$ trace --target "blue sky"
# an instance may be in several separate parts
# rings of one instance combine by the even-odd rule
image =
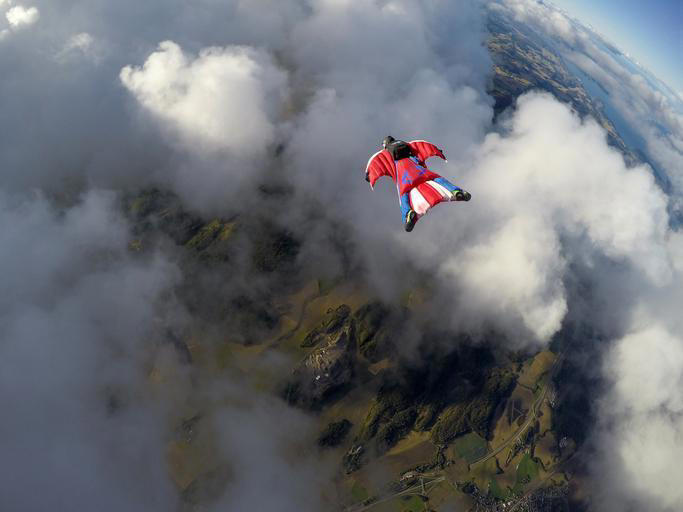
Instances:
[[[550,0],[556,5],[583,22],[589,24],[625,52],[678,92],[683,92],[683,0]]]

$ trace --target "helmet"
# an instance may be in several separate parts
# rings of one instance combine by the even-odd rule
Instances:
[[[382,146],[385,150],[386,149],[388,145],[395,141],[394,137],[390,136],[385,137],[382,142]]]

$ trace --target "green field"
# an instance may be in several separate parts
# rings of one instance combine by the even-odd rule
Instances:
[[[496,479],[493,477],[491,477],[489,483],[489,495],[497,499],[504,500],[507,498],[508,494],[507,492],[503,491]]]
[[[410,498],[400,499],[400,506],[398,510],[402,512],[425,512],[425,505],[423,501],[417,496],[411,496]]]
[[[365,500],[370,496],[366,488],[356,481],[352,486],[351,493],[352,497],[355,502],[361,502]]]
[[[539,470],[538,465],[527,452],[519,462],[516,472],[516,481],[512,491],[516,494],[521,494],[526,485],[538,477]]]
[[[456,439],[454,443],[454,447],[456,454],[466,460],[468,464],[476,460],[486,454],[487,450],[487,441],[473,431]]]

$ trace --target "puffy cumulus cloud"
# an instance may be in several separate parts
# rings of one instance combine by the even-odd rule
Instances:
[[[634,331],[617,341],[607,360],[605,369],[611,383],[611,389],[603,400],[600,409],[603,416],[598,444],[598,449],[602,456],[596,471],[603,471],[608,477],[596,492],[605,510],[638,510],[673,511],[683,508],[683,492],[678,484],[680,477],[679,462],[683,452],[683,339],[662,325],[655,316],[648,318],[647,325]]]
[[[618,399],[621,408],[638,412],[648,412],[663,407],[675,413],[683,412],[683,358],[683,340],[673,336],[660,326],[650,326],[627,336],[620,340],[611,357],[612,370],[616,376],[614,390],[615,395]],[[656,372],[651,371],[656,368]]]
[[[624,333],[607,346],[602,368],[608,388],[597,402],[596,408],[599,420],[593,438],[596,453],[589,468],[596,481],[594,492],[599,508],[609,511],[626,510],[674,511],[683,507],[683,495],[677,483],[680,479],[679,463],[683,445],[683,339],[680,335],[683,327],[679,309],[683,298],[683,235],[677,232],[669,234],[666,241],[666,249],[673,263],[673,276],[668,284],[661,286],[640,282],[629,292],[635,303],[627,312],[627,316],[621,327]]]
[[[287,75],[275,66],[271,58],[263,52],[248,47],[204,48],[196,58],[186,55],[178,45],[171,41],[160,43],[158,50],[150,55],[142,67],[124,67],[119,75],[123,84],[147,110],[175,128],[189,146],[199,146],[199,151],[212,150],[226,150],[234,154],[247,156],[262,154],[274,140],[275,124],[287,91]]]
[[[557,234],[552,225],[538,218],[517,215],[507,222],[490,239],[465,250],[461,257],[446,262],[441,269],[457,279],[460,275],[469,299],[469,307],[473,307],[474,311],[498,311],[506,315],[519,315],[527,328],[540,340],[545,341],[558,331],[567,311],[566,297],[562,279],[566,268]]]
[[[0,41],[8,38],[12,33],[23,29],[37,22],[40,16],[40,12],[38,8],[34,7],[27,7],[20,5],[12,6],[11,0],[2,0],[0,3],[0,8],[9,7],[9,8],[4,14],[9,27],[0,30]]]
[[[243,80],[239,81],[239,70],[233,67],[230,77],[248,88],[251,71],[258,89],[245,91],[255,99],[263,97],[267,121],[259,138],[250,148],[273,138],[270,107],[279,102],[279,92],[271,82],[259,97],[257,80],[270,77],[280,84],[283,77],[265,55],[285,48],[292,25],[306,15],[304,1],[293,0],[286,3],[258,0],[253,2],[202,0],[189,4],[180,0],[141,3],[130,0],[115,5],[103,0],[73,2],[69,9],[49,0],[36,0],[31,2],[47,22],[41,30],[24,33],[0,26],[0,37],[4,37],[0,65],[4,71],[0,84],[0,95],[13,100],[0,111],[0,125],[4,134],[0,144],[0,165],[3,169],[3,186],[9,190],[23,190],[34,187],[71,192],[91,185],[101,187],[133,187],[152,184],[175,189],[191,206],[225,210],[226,198],[216,191],[229,190],[239,176],[254,176],[259,174],[254,167],[219,157],[202,154],[199,159],[190,159],[177,140],[161,135],[158,124],[149,120],[155,115],[140,116],[130,101],[131,95],[118,78],[122,68],[142,64],[164,39],[174,40],[184,51],[188,67],[176,70],[175,86],[191,84],[186,73],[201,70],[205,79],[216,70],[224,74],[228,68],[217,63],[229,61],[252,66],[248,71],[243,65]],[[233,147],[255,119],[220,125],[229,130],[219,142],[222,148]],[[205,118],[194,125],[214,136],[208,125],[217,122],[219,111],[208,97],[196,114]],[[198,55],[202,48],[223,48],[223,60],[214,52],[202,60]],[[174,129],[180,134],[187,133],[187,121],[183,132],[172,121],[166,120],[165,132]],[[207,82],[200,86],[196,83],[188,90],[209,92]],[[229,96],[221,89],[217,99],[228,105]],[[183,106],[174,105],[175,119],[180,119]],[[245,44],[264,49],[239,51]],[[233,165],[240,170],[232,172],[226,167]],[[35,151],[36,141],[40,141],[41,151]],[[192,103],[186,98],[182,105],[186,107]]]
[[[592,241],[610,257],[629,259],[655,281],[667,280],[668,274],[668,261],[662,247],[668,231],[665,196],[657,188],[647,166],[627,168],[620,153],[608,147],[604,130],[592,118],[582,122],[569,108],[546,95],[532,94],[519,99],[519,110],[513,121],[511,135],[498,146],[494,135],[482,148],[487,168],[493,170],[506,169],[501,186],[493,187],[494,175],[489,190],[495,190],[496,203],[523,210],[530,207],[538,215],[550,216],[562,230],[578,233],[585,231]],[[506,160],[500,158],[500,151],[505,155],[506,149],[513,150],[514,155],[506,154]],[[520,205],[518,199],[522,197],[535,199]],[[515,162],[512,167],[506,162]]]
[[[6,19],[11,27],[16,28],[32,25],[37,22],[40,16],[39,10],[35,7],[25,7],[21,5],[17,5],[10,8],[5,14]]]
[[[652,417],[646,413],[621,421],[619,431],[615,433],[617,437],[619,459],[613,462],[624,464],[629,481],[634,487],[623,493],[628,495],[634,491],[639,494],[634,498],[637,505],[625,504],[618,497],[612,502],[618,505],[611,510],[642,510],[671,511],[680,510],[683,505],[683,493],[680,489],[680,467],[678,462],[683,454],[683,421],[678,414],[675,419],[658,416]]]
[[[196,56],[188,55],[175,43],[168,41],[161,43],[141,67],[125,66],[120,73],[120,80],[142,108],[150,115],[178,158],[160,179],[170,184],[191,207],[214,214],[234,210],[235,201],[244,205],[244,198],[250,196],[247,189],[264,176],[278,142],[278,134],[288,95],[287,73],[277,66],[266,51],[243,46],[205,47]]]
[[[2,451],[0,491],[4,508],[11,510],[43,510],[51,508],[77,510],[171,510],[176,504],[176,495],[167,475],[164,439],[165,419],[163,402],[151,401],[146,382],[146,362],[151,356],[150,338],[154,333],[153,318],[158,314],[161,297],[175,281],[175,269],[161,258],[133,262],[127,252],[128,230],[117,212],[115,195],[92,191],[73,207],[58,212],[44,198],[21,199],[0,195],[0,264],[3,268],[2,287],[6,292],[0,302],[0,399],[3,404],[0,446]]]
[[[488,134],[472,169],[464,173],[461,185],[473,193],[474,199],[457,213],[457,225],[447,227],[437,218],[418,226],[439,243],[431,245],[430,256],[446,276],[450,276],[462,288],[461,305],[467,313],[465,321],[481,320],[479,312],[498,317],[502,324],[512,317],[519,318],[538,341],[544,341],[559,330],[567,308],[567,295],[563,283],[567,272],[566,259],[590,259],[595,252],[628,265],[654,283],[668,283],[671,278],[671,262],[665,246],[668,234],[666,200],[646,166],[627,168],[620,153],[608,146],[604,130],[591,119],[583,121],[567,107],[546,94],[531,93],[519,98],[517,110],[503,134]],[[438,232],[449,228],[454,240],[448,243]]]

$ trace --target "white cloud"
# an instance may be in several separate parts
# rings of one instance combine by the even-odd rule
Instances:
[[[560,328],[571,301],[568,279],[574,260],[605,254],[634,282],[650,288],[670,282],[670,262],[681,263],[664,249],[673,238],[667,231],[666,203],[645,167],[627,169],[620,154],[606,145],[604,130],[589,120],[581,122],[569,109],[545,95],[523,97],[508,127],[488,136],[492,111],[484,88],[491,68],[482,40],[480,12],[474,2],[415,2],[335,1],[289,2],[286,9],[276,9],[274,0],[183,3],[154,2],[117,4],[115,21],[100,21],[110,1],[94,0],[73,7],[78,15],[50,25],[51,41],[67,41],[64,49],[74,57],[96,51],[100,42],[107,50],[101,66],[78,65],[87,59],[71,58],[69,74],[54,58],[54,48],[36,40],[21,49],[21,57],[7,61],[11,71],[0,79],[3,96],[15,98],[17,105],[0,111],[0,120],[6,129],[1,154],[6,186],[56,188],[66,182],[75,187],[100,181],[134,189],[154,174],[155,184],[175,190],[193,205],[224,205],[236,178],[270,170],[271,161],[253,163],[269,144],[285,141],[286,153],[278,159],[299,194],[315,197],[324,216],[341,215],[348,224],[350,254],[361,253],[377,293],[405,285],[415,267],[439,273],[442,294],[449,296],[441,318],[454,316],[458,329],[489,322],[511,334],[522,330],[543,343]],[[390,182],[371,193],[362,178],[363,164],[388,132],[403,138],[428,138],[445,148],[451,162],[433,167],[474,194],[471,203],[439,205],[409,236],[401,231],[395,192]],[[5,268],[31,268],[36,277],[27,284],[24,271],[10,272],[11,287],[29,303],[61,297],[60,283],[82,280],[81,261],[87,248],[109,247],[106,240],[124,240],[125,229],[86,227],[99,210],[85,209],[65,224],[87,223],[75,231],[49,230],[58,237],[32,234],[43,225],[59,224],[46,213],[16,237],[25,245],[5,256],[22,259]],[[277,454],[282,444],[267,443],[252,471],[240,472],[225,499],[263,500],[259,466],[285,467],[290,460]],[[292,202],[277,208],[277,219],[297,230],[321,268],[321,248],[309,230],[327,231],[330,225],[306,217]],[[109,269],[106,282],[135,307],[129,316],[150,314],[150,304],[139,297],[140,283],[120,283],[119,276],[145,277]],[[621,429],[611,453],[639,454],[640,441],[660,434],[675,442],[679,431],[661,417],[663,427],[641,437]],[[630,367],[637,357],[615,358],[614,395],[620,404],[643,377]],[[638,410],[620,409],[618,418],[646,418],[654,408],[678,408],[677,395],[661,395],[648,386]],[[247,408],[237,424],[255,425],[252,445],[261,442],[271,406]],[[564,17],[553,15],[547,25],[563,40],[583,41],[583,34]],[[155,124],[132,122],[121,102],[121,83]],[[294,491],[294,500],[315,509],[317,497],[283,486],[272,496],[283,504]],[[68,301],[67,320],[83,318],[77,312],[100,303],[78,297]],[[248,465],[253,456],[248,444],[231,445],[229,428],[223,441]],[[302,438],[300,429],[282,432],[283,446]],[[12,236],[11,229],[33,215],[16,215],[2,236]],[[634,105],[665,107],[656,94]],[[280,115],[291,89],[293,105],[285,123]],[[321,474],[315,461],[307,460],[302,475]],[[165,38],[172,38],[149,55],[138,53]],[[670,470],[669,462],[656,462],[646,471]],[[32,473],[21,474],[29,489],[36,487]],[[150,457],[165,476],[163,455]],[[667,387],[673,365],[656,382]],[[162,282],[148,285],[150,297],[165,286]],[[56,358],[66,368],[56,377],[69,376],[69,360]],[[160,125],[172,147],[157,140]],[[11,308],[16,301],[9,294],[0,307]],[[253,433],[240,430],[234,436],[241,442]],[[116,330],[117,322],[106,316],[106,329]],[[192,55],[188,49],[219,44]],[[130,311],[125,303],[107,313]],[[648,353],[648,365],[663,363]],[[678,330],[664,324],[670,339]],[[41,152],[35,151],[35,140],[41,140]],[[519,3],[521,12],[533,3]],[[110,80],[120,71],[120,83]],[[34,439],[45,433],[36,427]]]
[[[275,0],[182,2],[89,0],[73,3],[72,9],[51,9],[45,38],[29,38],[9,56],[2,52],[3,73],[0,80],[3,96],[14,98],[11,107],[0,109],[0,124],[12,134],[2,137],[3,183],[23,191],[34,186],[51,191],[64,185],[68,192],[101,181],[132,190],[150,183],[178,192],[186,203],[200,189],[211,192],[223,215],[236,177],[257,175],[269,166],[245,161],[279,139],[280,130],[293,138],[300,134],[301,159],[278,158],[278,164],[307,165],[296,185],[322,175],[325,199],[331,196],[341,211],[343,199],[357,203],[362,200],[348,192],[363,187],[361,164],[390,127],[435,135],[447,127],[451,150],[469,147],[471,139],[482,135],[491,113],[483,87],[489,64],[479,31],[480,14],[470,1],[442,3],[421,26],[426,4],[404,0],[380,18],[376,2],[289,2],[285,9]],[[2,459],[16,478],[0,482],[3,490],[18,494],[15,508],[45,510],[44,501],[58,501],[75,488],[85,490],[66,497],[80,501],[71,509],[135,509],[126,498],[144,486],[153,505],[139,500],[139,508],[172,510],[163,446],[166,430],[148,429],[153,439],[145,444],[116,431],[115,426],[135,428],[134,421],[105,420],[111,430],[105,438],[82,436],[78,429],[62,429],[75,416],[61,413],[56,421],[34,424],[25,433],[26,444],[45,442],[47,452],[56,447],[68,454],[48,465],[12,452]],[[227,503],[264,504],[281,509],[321,510],[317,494],[330,475],[321,470],[318,456],[291,458],[291,443],[309,444],[316,431],[298,414],[293,428],[265,428],[286,407],[266,402],[264,407],[253,407],[253,394],[240,389],[240,397],[251,396],[243,414],[225,412],[230,428],[221,430],[228,451],[234,451],[231,481],[223,500]],[[144,285],[155,276],[144,264],[140,273],[110,272],[112,282],[96,279],[89,289],[55,313],[65,321],[64,343],[42,350],[40,343],[16,343],[27,352],[26,358],[2,357],[0,364],[20,370],[8,380],[17,387],[24,385],[35,360],[55,359],[53,381],[39,380],[11,403],[58,405],[94,388],[68,365],[85,365],[79,337],[69,335],[84,324],[75,320],[101,305],[102,313],[85,319],[87,333],[105,334],[154,315],[156,288]],[[83,258],[92,263],[85,250],[117,234],[107,227],[82,231],[86,235],[52,239],[36,229],[38,222],[20,231],[28,249],[45,247],[42,259],[23,249],[17,269],[43,262],[29,290],[17,271],[15,289],[40,301],[61,293],[58,285],[46,287],[58,278],[80,283],[88,268],[78,268]],[[88,45],[66,43],[73,55],[67,66],[53,57],[63,42],[86,28],[106,50],[101,66],[92,66],[77,56]],[[296,109],[285,127],[278,115],[287,94],[287,76],[268,55],[276,55],[297,82]],[[69,451],[110,455],[112,446],[120,449],[119,464],[97,464],[99,457],[83,462]],[[8,412],[3,439],[14,441],[13,427],[24,425],[27,418],[13,410]],[[123,89],[151,122],[139,122],[122,103]],[[298,206],[298,202],[272,201],[278,223]],[[121,340],[138,345],[143,329],[124,331],[131,336],[111,336],[110,346]],[[310,100],[328,95],[333,108],[308,110]],[[294,459],[298,465],[293,486],[280,478]],[[244,202],[259,195],[248,189],[235,203],[236,211],[245,212]],[[100,290],[117,292],[122,308],[107,308],[111,295]],[[114,373],[115,358],[105,359],[97,368]],[[131,463],[125,447],[137,452],[145,460]],[[164,38],[174,39],[149,55],[147,51]],[[388,225],[374,224],[372,232],[389,233]],[[156,478],[137,478],[150,465]],[[239,275],[243,253],[230,263]],[[95,214],[89,209],[76,218],[85,222]],[[386,194],[394,219],[396,197]],[[173,135],[160,142],[157,127]],[[403,60],[391,59],[391,49],[401,51]],[[25,340],[35,340],[27,320]],[[330,225],[314,217],[313,223],[325,230]],[[264,473],[272,493],[263,495]],[[270,216],[269,208],[259,205],[259,215]],[[333,209],[331,202],[320,210],[322,217]],[[318,122],[306,124],[302,111]],[[221,45],[192,54],[205,45]],[[123,476],[108,473],[124,467]],[[53,321],[43,330],[56,332]],[[318,247],[316,266],[323,267]],[[438,37],[441,54],[432,46]],[[52,409],[40,416],[52,419]],[[296,131],[302,124],[313,131]],[[77,268],[76,276],[63,270]],[[111,79],[120,71],[121,81]],[[207,203],[197,199],[190,206]],[[400,115],[400,128],[393,124]]]
[[[81,58],[84,58],[97,64],[101,62],[104,56],[104,52],[101,44],[90,34],[86,32],[82,32],[70,36],[60,51],[56,53],[55,58],[58,62],[63,63]]]
[[[532,93],[521,97],[507,134],[490,134],[482,146],[473,170],[464,175],[461,185],[473,193],[473,200],[454,216],[455,228],[462,238],[452,247],[442,240],[433,251],[447,256],[441,264],[443,270],[464,286],[462,302],[474,317],[477,311],[508,321],[511,315],[519,317],[539,341],[545,341],[559,329],[567,308],[564,286],[566,257],[590,258],[593,250],[630,266],[654,283],[667,283],[671,278],[670,260],[666,251],[667,225],[666,198],[656,186],[647,166],[627,168],[620,153],[607,145],[605,131],[590,119],[582,121],[570,109],[547,94]],[[444,226],[438,224],[431,236],[436,238]],[[430,219],[419,226],[422,230],[434,222]],[[583,238],[588,238],[589,244],[577,243]],[[440,208],[454,208],[458,206],[445,205]]]
[[[625,495],[636,499],[640,509],[655,510],[679,510],[683,508],[683,490],[680,485],[680,461],[683,456],[683,339],[666,330],[655,315],[647,319],[648,325],[618,340],[607,360],[605,369],[612,387],[608,395],[603,399],[601,409],[603,430],[599,448],[614,469],[609,474],[608,484],[597,495],[606,500],[606,509],[617,510],[625,505],[621,501]],[[620,472],[627,478],[618,482]]]
[[[313,440],[316,434],[315,425],[310,416],[288,406],[280,400],[269,397],[262,397],[251,390],[248,401],[244,400],[245,386],[241,385],[232,391],[234,405],[219,411],[215,419],[215,427],[219,437],[219,448],[226,458],[239,469],[229,481],[224,496],[210,509],[215,511],[226,510],[253,510],[281,512],[333,510],[338,503],[334,498],[334,491],[331,486],[336,464],[323,455],[310,449],[302,439]],[[263,483],[267,484],[268,492],[263,492]],[[287,424],[287,429],[275,425]],[[224,390],[227,383],[221,383]]]
[[[517,20],[527,24],[532,24],[542,27],[546,32],[562,39],[569,44],[573,44],[579,35],[573,24],[567,15],[562,11],[551,5],[531,0],[502,0],[501,2],[492,4],[493,7],[499,9],[503,7]]]
[[[674,204],[683,196],[683,177],[679,171],[683,165],[683,106],[675,95],[669,92],[666,86],[659,86],[656,78],[648,79],[641,66],[624,53],[624,57],[632,61],[630,65],[624,63],[622,57],[615,54],[609,49],[612,45],[597,33],[572,21],[563,13],[551,5],[530,0],[504,0],[495,6],[499,9],[504,9],[521,21],[534,28],[547,39],[558,40],[562,43],[552,46],[610,93],[609,103],[626,120],[629,130],[639,135],[644,141],[638,149],[643,150],[653,164],[660,168],[673,184],[673,191],[679,198],[673,200]],[[612,119],[615,124],[619,124],[618,120]]]
[[[650,510],[671,511],[683,509],[683,490],[680,485],[681,472],[680,461],[683,456],[683,419],[661,415],[641,414],[622,421],[616,434],[619,459],[614,464],[623,464],[632,488],[628,491],[640,494],[641,510]]]
[[[65,50],[79,50],[85,54],[93,45],[94,39],[90,34],[84,32],[77,34],[73,35],[67,42],[65,46]]]
[[[40,15],[39,10],[35,7],[25,7],[20,4],[9,9],[5,14],[7,20],[11,27],[17,28],[31,25],[38,21]]]
[[[557,234],[552,225],[540,217],[517,215],[507,222],[486,241],[464,250],[462,256],[446,263],[442,268],[456,278],[460,278],[466,288],[466,296],[478,299],[477,309],[483,306],[487,311],[499,311],[504,314],[520,315],[526,327],[541,340],[547,340],[558,330],[567,311],[565,292],[562,280],[565,269],[565,264]]]
[[[13,476],[1,482],[3,508],[10,510],[46,510],[55,506],[67,510],[170,510],[177,507],[177,496],[168,475],[164,437],[166,417],[158,412],[163,400],[153,401],[148,391],[146,363],[150,355],[150,337],[163,293],[175,284],[176,268],[159,256],[147,262],[135,261],[127,247],[128,232],[125,220],[119,216],[117,198],[113,193],[90,191],[73,207],[58,211],[42,196],[29,200],[9,197],[0,192],[0,263],[3,269],[3,289],[13,291],[0,298],[0,402],[7,405],[0,428],[1,473]],[[126,396],[127,404],[114,414],[107,410],[107,400],[114,389]]]
[[[680,460],[683,455],[683,334],[683,319],[680,314],[680,305],[683,300],[683,234],[671,232],[664,244],[674,267],[672,280],[665,286],[636,285],[629,298],[636,302],[629,316],[626,334],[610,344],[602,367],[608,387],[597,406],[598,426],[595,445],[598,453],[591,468],[596,482],[595,492],[598,508],[609,511],[634,510],[672,511],[683,509],[683,491],[680,485]]]
[[[683,413],[683,340],[672,335],[660,326],[652,325],[629,335],[620,340],[611,357],[615,381],[614,392],[622,408],[638,413],[648,413],[663,408],[675,413]]]
[[[285,73],[277,68],[266,53],[247,47],[205,48],[194,58],[184,53],[178,44],[170,41],[160,43],[158,50],[149,56],[142,67],[124,67],[120,74],[121,81],[143,107],[159,119],[173,127],[185,142],[195,150],[227,150],[238,155],[261,154],[274,139],[278,114],[287,91],[287,78]]]

